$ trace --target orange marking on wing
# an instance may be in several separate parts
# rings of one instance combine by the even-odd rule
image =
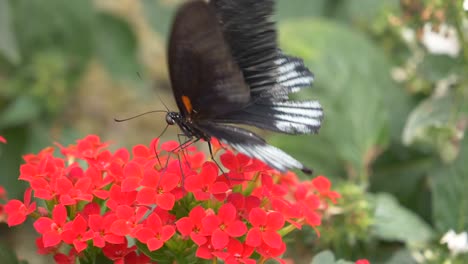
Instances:
[[[191,113],[193,109],[192,106],[190,99],[187,96],[183,95],[182,97],[182,101],[188,113]]]

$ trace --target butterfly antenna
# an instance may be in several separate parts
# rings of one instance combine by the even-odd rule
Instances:
[[[138,115],[127,118],[122,119],[114,118],[114,121],[117,122],[122,122],[134,119],[142,116],[147,114],[154,113],[167,113],[167,111],[165,110],[152,110],[154,111],[150,111],[139,114]]]
[[[167,106],[164,102],[158,92],[157,95],[160,101],[166,109],[168,113],[169,112],[170,112],[169,108]]]

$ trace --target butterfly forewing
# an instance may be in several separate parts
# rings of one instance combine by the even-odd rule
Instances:
[[[168,57],[171,82],[175,98],[179,109],[184,116],[190,116],[196,119],[204,119],[241,109],[250,101],[250,91],[243,78],[242,72],[232,56],[228,45],[225,40],[215,12],[213,7],[202,1],[190,1],[182,6],[176,14],[169,43],[169,52]]]

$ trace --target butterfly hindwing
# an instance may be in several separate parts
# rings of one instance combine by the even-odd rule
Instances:
[[[215,137],[223,143],[246,155],[262,161],[271,167],[279,171],[284,172],[292,168],[300,169],[306,173],[311,173],[311,170],[285,152],[277,148],[266,143],[267,142],[254,133],[239,127],[232,126],[224,124],[217,124],[209,122],[198,123],[197,126],[208,133],[210,137]]]
[[[213,120],[216,122],[225,123],[242,124],[254,126],[272,131],[289,134],[302,134],[317,133],[320,127],[323,116],[323,111],[318,101],[281,101],[281,102],[266,100],[259,100],[254,103],[238,111],[218,117],[219,119]]]

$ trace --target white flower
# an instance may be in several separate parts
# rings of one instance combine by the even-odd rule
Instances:
[[[391,70],[391,75],[393,79],[397,82],[402,82],[407,80],[408,79],[408,75],[407,71],[403,68],[399,67],[396,67]]]
[[[452,57],[457,57],[461,49],[459,41],[458,35],[455,28],[446,24],[440,24],[438,32],[434,31],[431,23],[426,23],[423,28],[422,44],[426,47],[429,52],[433,54],[443,54],[448,55]]]
[[[401,34],[402,38],[407,44],[411,44],[415,42],[416,38],[416,35],[414,30],[408,27],[405,27],[401,29]],[[467,1],[468,3],[468,0],[466,0]]]
[[[448,249],[450,250],[453,255],[457,255],[461,253],[465,253],[468,252],[468,236],[467,232],[463,232],[459,234],[456,234],[453,230],[449,230],[442,238],[440,242],[442,244],[447,244]]]

